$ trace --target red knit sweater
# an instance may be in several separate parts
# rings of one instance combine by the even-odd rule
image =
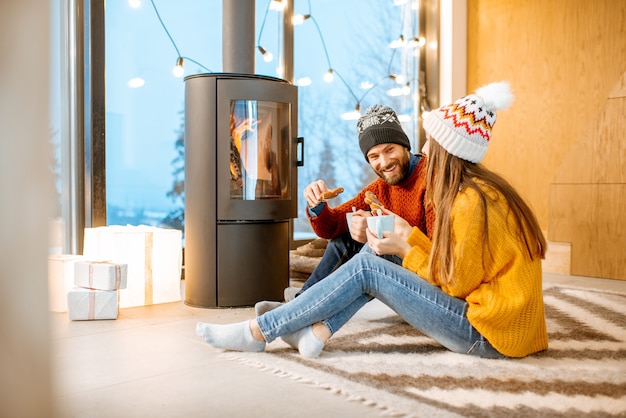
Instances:
[[[326,204],[319,216],[311,217],[307,211],[314,232],[321,238],[332,239],[348,231],[346,219],[346,213],[351,212],[353,208],[369,211],[369,207],[364,200],[366,191],[372,191],[378,198],[383,206],[404,219],[412,225],[417,227],[430,237],[434,218],[429,210],[428,219],[425,215],[424,204],[426,165],[426,159],[422,158],[409,177],[399,184],[391,186],[379,177],[366,187],[354,198],[332,209]]]

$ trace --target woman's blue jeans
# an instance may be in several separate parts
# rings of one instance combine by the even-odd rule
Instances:
[[[291,301],[258,317],[257,322],[266,341],[270,342],[279,337],[296,331],[318,322],[324,323],[333,335],[363,306],[373,298],[377,298],[393,310],[411,325],[426,335],[431,337],[453,352],[464,353],[487,358],[504,358],[469,322],[466,314],[468,305],[464,300],[452,297],[412,272],[393,262],[384,259],[368,251],[370,247],[366,246],[362,251],[323,280],[320,281]]]

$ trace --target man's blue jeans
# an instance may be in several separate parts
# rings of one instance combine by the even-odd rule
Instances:
[[[436,340],[451,351],[489,358],[504,358],[469,322],[466,315],[468,305],[464,300],[452,297],[402,266],[371,253],[368,246],[362,251],[327,277],[293,300],[256,318],[266,342],[270,342],[280,336],[291,333],[318,322],[324,323],[333,335],[366,303],[373,297],[378,299],[388,306],[415,328]]]
[[[319,281],[324,279],[339,267],[348,261],[362,249],[363,244],[352,239],[350,233],[348,232],[329,241],[325,251],[318,265],[309,277],[305,282],[302,288],[296,295],[297,297],[303,292]]]

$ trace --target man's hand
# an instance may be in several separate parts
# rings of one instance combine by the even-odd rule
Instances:
[[[368,212],[363,210],[359,210],[352,213],[352,220],[350,225],[348,225],[351,236],[355,241],[362,243],[367,243],[367,236],[366,232],[367,228],[367,218],[372,215]]]
[[[304,192],[304,196],[306,200],[309,207],[313,208],[323,202],[322,195],[323,193],[329,191],[329,188],[323,180],[318,180],[311,183],[305,187]]]

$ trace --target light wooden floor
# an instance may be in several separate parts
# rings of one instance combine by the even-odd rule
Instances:
[[[181,302],[143,307],[121,309],[119,319],[110,321],[69,321],[64,313],[52,313],[53,357],[56,398],[62,417],[151,417],[312,417],[380,417],[380,411],[321,389],[299,383],[222,358],[219,351],[202,342],[195,334],[196,321],[227,323],[244,320],[255,316],[252,308],[230,309],[205,309],[188,307]],[[608,289],[626,292],[626,281],[583,278],[572,276],[545,274],[545,280],[573,285]],[[376,309],[376,304],[369,304],[363,309]]]

